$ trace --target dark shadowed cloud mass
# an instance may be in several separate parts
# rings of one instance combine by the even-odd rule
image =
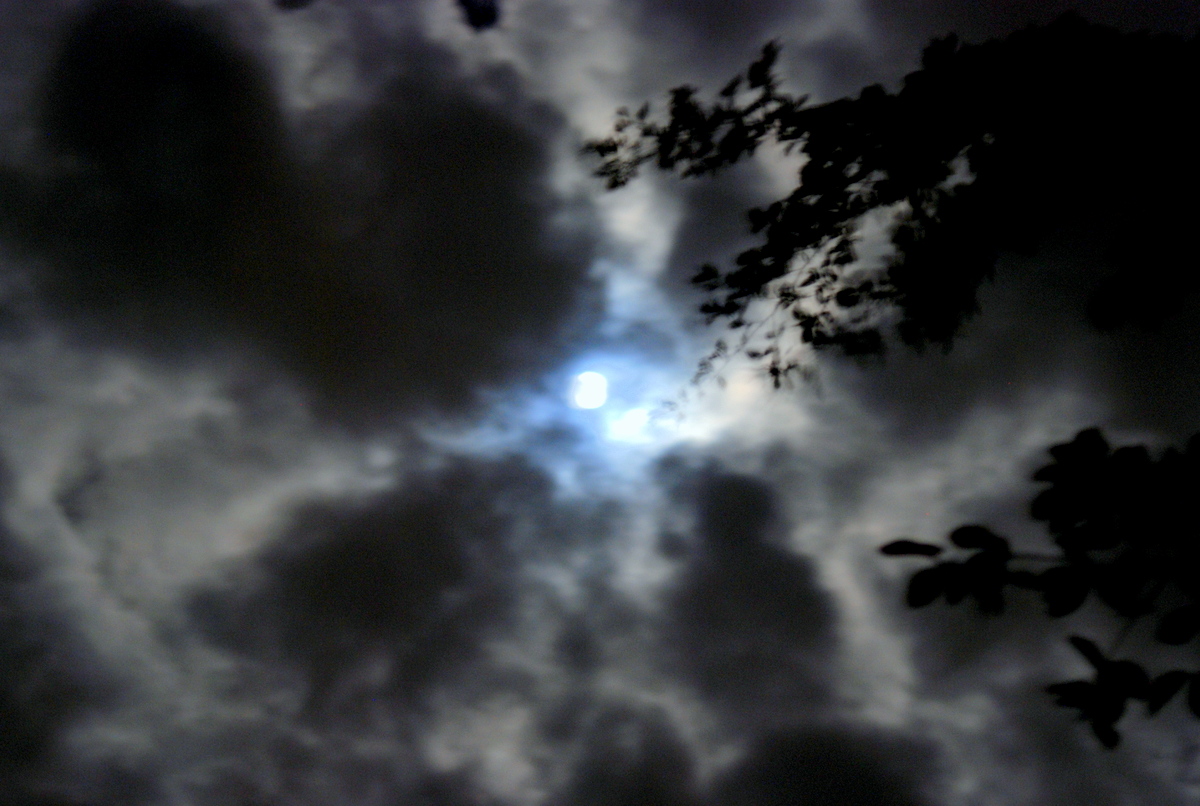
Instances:
[[[454,79],[452,55],[415,39],[406,46],[407,74],[385,82],[373,107],[338,125],[323,159],[301,166],[292,155],[268,71],[225,31],[217,14],[153,1],[94,4],[71,23],[45,79],[42,114],[47,164],[34,170],[9,169],[4,177],[6,231],[41,267],[32,280],[88,341],[107,340],[169,358],[233,345],[301,378],[323,413],[345,422],[409,407],[458,408],[470,403],[478,386],[507,381],[544,365],[548,349],[586,288],[586,236],[551,230],[554,202],[540,186],[547,156],[531,125],[551,136],[558,124],[552,109],[534,109],[526,122],[482,100],[482,89]]]
[[[1195,294],[1102,332],[1088,303],[1112,258],[1086,229],[1108,213],[1077,203],[1090,220],[1025,254],[1003,255],[951,351],[892,349],[878,362],[816,356],[811,379],[780,390],[740,359],[720,357],[708,381],[688,383],[720,332],[705,328],[689,278],[703,261],[727,264],[752,242],[745,210],[791,192],[799,162],[771,148],[709,181],[650,175],[607,194],[579,145],[608,131],[614,113],[684,82],[715,92],[775,37],[786,89],[828,101],[878,81],[895,88],[933,35],[981,41],[1055,19],[1066,4],[663,0],[310,0],[101,0],[0,5],[0,806],[973,806],[1190,803],[1200,794],[1200,726],[1177,701],[1153,719],[1131,712],[1111,752],[1044,693],[1045,685],[1086,673],[1063,632],[1113,629],[1107,610],[1088,604],[1061,630],[1031,592],[990,621],[965,607],[903,608],[907,562],[880,558],[877,546],[902,535],[932,541],[962,522],[986,523],[1034,551],[1045,537],[1027,513],[1045,448],[1095,424],[1120,443],[1180,444],[1198,427]],[[1193,3],[1159,2],[1073,5],[1083,17],[1118,29],[1192,37],[1200,18]],[[571,404],[572,379],[587,370],[607,377],[607,397],[592,409]],[[1178,249],[1179,267],[1145,266],[1146,277],[1182,277],[1191,255]],[[862,244],[863,261],[883,259],[883,225]],[[1121,91],[1160,99],[1149,71]],[[1183,230],[1190,222],[1147,215],[1142,224]],[[1151,640],[1132,629],[1125,646],[1151,651]]]

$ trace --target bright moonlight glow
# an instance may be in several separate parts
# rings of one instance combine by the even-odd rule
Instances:
[[[609,423],[608,436],[612,439],[629,442],[639,442],[647,439],[646,431],[650,421],[650,414],[648,410],[643,408],[635,408],[627,411]]]
[[[598,408],[606,402],[608,394],[608,382],[604,376],[596,372],[588,371],[580,374],[575,378],[571,396],[574,405],[583,409],[593,409]]]

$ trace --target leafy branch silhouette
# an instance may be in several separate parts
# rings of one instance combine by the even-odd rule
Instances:
[[[1200,434],[1192,438],[1182,452],[1171,447],[1155,460],[1144,446],[1111,448],[1098,429],[1081,430],[1073,440],[1048,449],[1053,461],[1034,473],[1033,480],[1049,484],[1031,502],[1030,515],[1045,524],[1058,554],[1014,554],[1008,540],[979,525],[962,525],[948,534],[949,547],[903,538],[879,548],[887,556],[937,558],[935,563],[915,572],[907,583],[906,604],[919,609],[941,599],[952,606],[973,598],[981,615],[998,615],[1004,610],[1006,587],[1040,592],[1050,619],[1062,618],[1076,612],[1091,596],[1127,623],[1127,629],[1144,618],[1154,621],[1154,639],[1164,645],[1189,645],[1200,633],[1200,580],[1194,572],[1200,557],[1200,541],[1190,493],[1200,488]],[[1092,640],[1074,635],[1068,640],[1096,670],[1093,679],[1056,683],[1047,689],[1060,706],[1077,709],[1105,747],[1116,747],[1121,737],[1115,726],[1125,712],[1128,700],[1144,701],[1148,715],[1156,714],[1187,684],[1187,705],[1200,718],[1200,671],[1168,670],[1154,677],[1137,661],[1108,658]]]
[[[619,109],[611,136],[586,142],[583,153],[600,161],[594,172],[613,190],[633,180],[645,165],[690,178],[716,174],[772,142],[803,158],[794,191],[746,216],[758,243],[738,254],[731,269],[703,264],[691,281],[707,295],[699,309],[706,319],[742,333],[732,344],[723,338],[698,367],[697,381],[735,352],[761,363],[777,388],[793,373],[810,374],[803,356],[826,348],[857,357],[881,354],[893,334],[908,348],[950,347],[963,324],[979,312],[978,291],[1004,253],[1034,254],[1052,237],[1075,247],[1096,266],[1086,306],[1090,323],[1103,330],[1128,323],[1149,329],[1177,311],[1200,284],[1190,226],[1200,215],[1199,127],[1189,111],[1200,74],[1200,38],[1118,32],[1068,13],[1048,26],[1026,28],[1004,39],[965,45],[952,35],[933,41],[897,92],[872,84],[855,96],[817,104],[781,91],[775,68],[781,45],[772,41],[708,103],[690,85],[672,89],[663,120],[646,104],[635,112]],[[1009,587],[1040,593],[1050,618],[1068,617],[1091,597],[1126,621],[1112,652],[1134,625],[1153,618],[1155,640],[1166,645],[1187,645],[1200,634],[1200,541],[1186,505],[1200,480],[1200,437],[1155,459],[1144,447],[1111,448],[1097,429],[1049,449],[1053,460],[1033,478],[1049,486],[1032,501],[1031,516],[1045,523],[1058,552],[1040,556],[1013,552],[1008,540],[977,524],[954,529],[946,547],[903,538],[881,548],[886,555],[926,557],[932,563],[910,579],[906,599],[912,607],[972,600],[985,616],[1001,613]],[[1095,670],[1094,677],[1049,687],[1060,706],[1076,709],[1106,747],[1118,745],[1117,724],[1133,699],[1155,714],[1187,685],[1189,709],[1200,718],[1200,671],[1170,670],[1153,677],[1136,661],[1110,658],[1086,637],[1069,640]],[[886,220],[889,253],[878,266],[863,263],[858,250],[872,221]]]
[[[804,156],[793,192],[747,214],[749,230],[761,238],[726,270],[704,263],[691,281],[708,295],[699,308],[706,318],[739,329],[755,321],[754,300],[770,299],[787,313],[788,326],[769,329],[766,348],[742,344],[776,379],[801,367],[778,342],[787,334],[804,346],[862,356],[883,352],[889,327],[909,347],[950,346],[961,325],[979,311],[977,292],[1003,253],[1033,253],[1051,234],[1079,235],[1096,244],[1105,262],[1087,308],[1093,324],[1107,329],[1127,322],[1150,327],[1175,311],[1200,281],[1187,231],[1200,209],[1198,194],[1179,191],[1200,186],[1200,166],[1192,146],[1200,137],[1196,122],[1184,112],[1200,72],[1200,38],[1121,33],[1068,14],[1046,27],[1030,27],[1002,40],[963,45],[952,35],[933,41],[924,51],[921,69],[908,75],[897,93],[871,85],[857,95],[819,104],[781,91],[775,68],[781,45],[770,41],[745,73],[737,75],[708,103],[689,85],[670,91],[665,121],[653,117],[648,102],[635,112],[619,108],[611,136],[586,142],[582,152],[600,160],[595,172],[612,189],[628,184],[646,164],[685,177],[709,176],[752,155],[767,142]],[[878,266],[864,266],[857,251],[872,216],[889,221],[890,255]],[[1145,282],[1145,266],[1155,266],[1156,282]]]

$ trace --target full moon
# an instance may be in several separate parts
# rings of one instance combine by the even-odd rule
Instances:
[[[571,398],[575,406],[584,409],[592,409],[600,407],[606,402],[608,391],[608,382],[604,376],[597,372],[587,371],[576,376],[572,387]]]

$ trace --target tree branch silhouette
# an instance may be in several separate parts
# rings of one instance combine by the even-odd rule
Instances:
[[[1136,623],[1146,618],[1155,624],[1153,639],[1162,645],[1191,645],[1200,634],[1200,581],[1195,572],[1200,560],[1200,528],[1196,523],[1192,496],[1200,486],[1200,434],[1191,438],[1183,452],[1170,447],[1155,460],[1143,446],[1112,448],[1094,427],[1048,450],[1054,461],[1035,472],[1033,479],[1050,485],[1031,500],[1030,517],[1043,522],[1059,552],[1050,568],[1043,567],[1050,558],[1011,553],[1008,540],[979,525],[962,526],[949,533],[950,548],[904,538],[880,547],[885,556],[949,557],[915,572],[909,581],[905,600],[913,608],[925,607],[942,598],[951,606],[972,598],[983,615],[1002,613],[1006,587],[1036,591],[1044,600],[1047,616],[1055,620],[1073,614],[1091,597],[1125,622],[1113,643],[1112,655]],[[1158,712],[1187,684],[1189,709],[1200,718],[1200,671],[1171,669],[1152,677],[1144,666],[1132,660],[1113,660],[1088,639],[1074,636],[1069,640],[1097,670],[1093,680],[1057,683],[1047,688],[1061,706],[1078,709],[1105,747],[1115,747],[1121,738],[1115,727],[1131,698],[1143,701],[1150,716]]]
[[[1119,32],[1068,14],[1048,26],[1027,28],[1003,40],[963,45],[952,35],[933,41],[924,51],[921,69],[908,75],[897,93],[873,84],[856,96],[819,104],[782,92],[774,68],[781,46],[768,42],[758,59],[706,104],[689,85],[670,91],[666,121],[655,120],[647,103],[635,113],[620,108],[611,136],[586,142],[583,151],[600,160],[595,172],[612,190],[630,182],[646,164],[687,177],[709,176],[752,155],[768,142],[805,157],[795,189],[784,198],[747,212],[749,228],[761,241],[738,255],[731,269],[705,263],[691,281],[710,295],[699,308],[708,320],[743,327],[755,299],[771,298],[787,309],[792,323],[786,332],[811,348],[835,348],[851,356],[883,352],[889,328],[910,347],[949,346],[963,323],[979,312],[977,291],[1003,253],[1034,253],[1049,235],[1082,230],[1103,249],[1107,274],[1088,302],[1091,319],[1099,327],[1153,326],[1179,308],[1182,297],[1197,290],[1196,256],[1184,235],[1196,212],[1200,165],[1193,147],[1200,134],[1184,100],[1193,97],[1200,63],[1197,39]],[[892,254],[881,267],[862,266],[857,251],[868,215],[887,216]],[[777,349],[760,355],[775,376],[797,369]],[[1161,273],[1154,284],[1144,281],[1147,264]]]
[[[1034,254],[1052,236],[1084,239],[1100,257],[1087,309],[1091,324],[1103,329],[1129,324],[1150,329],[1178,310],[1200,282],[1188,224],[1200,215],[1200,132],[1190,111],[1200,76],[1200,37],[1121,33],[1068,14],[1047,26],[1026,28],[1002,40],[963,45],[953,34],[933,41],[896,93],[875,84],[850,97],[819,104],[782,92],[774,71],[781,45],[769,42],[755,61],[707,103],[688,85],[671,90],[664,121],[651,116],[651,106],[618,110],[613,133],[583,146],[610,190],[627,184],[647,165],[688,178],[716,174],[772,142],[804,157],[794,191],[747,214],[748,227],[760,240],[724,269],[705,263],[691,280],[708,295],[699,308],[708,321],[744,331],[734,349],[763,364],[775,384],[805,367],[795,351],[833,349],[850,356],[879,355],[893,339],[917,350],[933,345],[949,350],[962,325],[979,312],[978,291],[1004,253]],[[1049,686],[1059,706],[1076,709],[1106,748],[1119,744],[1118,722],[1133,699],[1155,715],[1186,686],[1188,708],[1200,718],[1200,671],[1172,669],[1152,677],[1138,661],[1110,657],[1139,622],[1152,618],[1157,643],[1189,645],[1200,635],[1200,536],[1186,505],[1200,484],[1200,435],[1155,459],[1144,447],[1111,448],[1096,428],[1049,449],[1053,461],[1033,477],[1048,486],[1031,503],[1030,515],[1045,523],[1056,554],[1013,553],[1008,540],[977,524],[952,530],[946,547],[903,538],[881,547],[884,555],[925,557],[932,562],[910,578],[905,599],[911,607],[973,600],[982,615],[1001,614],[1010,587],[1040,593],[1050,619],[1066,618],[1091,598],[1126,622],[1107,655],[1090,639],[1072,635],[1070,642],[1093,667],[1094,677]],[[857,251],[869,216],[886,217],[891,254],[878,266],[863,265]],[[700,378],[730,349],[723,339],[700,366]]]

